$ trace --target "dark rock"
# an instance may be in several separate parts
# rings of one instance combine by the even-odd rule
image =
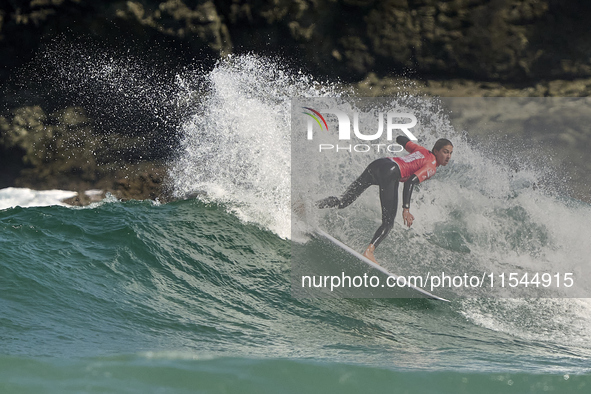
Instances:
[[[273,0],[196,0],[116,0],[103,2],[87,0],[0,0],[0,83],[3,87],[0,110],[0,162],[4,167],[0,180],[5,187],[15,185],[40,188],[66,188],[80,191],[79,203],[85,203],[84,190],[95,189],[107,190],[120,198],[155,198],[166,194],[166,158],[174,145],[175,135],[162,142],[161,130],[144,120],[150,116],[151,107],[125,116],[109,107],[107,113],[93,112],[82,98],[68,97],[63,103],[53,100],[51,82],[40,72],[41,86],[34,89],[18,79],[33,59],[56,38],[93,43],[106,49],[141,56],[147,52],[155,67],[182,69],[197,63],[207,69],[219,58],[235,53],[254,52],[258,54],[278,56],[295,68],[302,68],[318,76],[353,83],[359,95],[374,96],[412,93],[445,96],[588,96],[591,92],[591,32],[587,24],[591,3],[584,0],[563,1],[555,0]],[[576,130],[564,130],[556,140],[568,146],[589,145],[587,134]],[[117,118],[125,118],[125,127],[117,128]]]

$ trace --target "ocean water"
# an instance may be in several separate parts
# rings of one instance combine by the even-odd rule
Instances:
[[[291,251],[294,244],[305,248],[309,241],[291,221],[290,100],[292,96],[327,97],[345,94],[332,85],[320,84],[303,75],[287,72],[270,61],[251,55],[222,62],[212,72],[199,76],[200,95],[193,95],[193,75],[178,76],[176,99],[193,100],[195,111],[184,116],[182,148],[171,162],[172,186],[179,200],[165,204],[152,201],[119,201],[111,197],[84,208],[53,205],[21,207],[14,189],[10,206],[0,210],[0,393],[352,393],[363,392],[430,393],[587,393],[591,388],[591,302],[588,298],[454,297],[449,303],[418,299],[296,298],[291,293]],[[588,266],[591,206],[544,189],[531,187],[539,173],[548,169],[525,168],[517,174],[469,144],[460,132],[454,130],[439,109],[417,103],[439,130],[454,138],[454,162],[412,195],[416,224],[408,231],[399,222],[376,256],[393,271],[404,273],[405,266],[387,258],[405,244],[410,256],[432,264],[461,269],[470,264],[485,267],[532,267],[584,269]],[[380,214],[376,196],[368,191],[356,204],[363,209],[312,212],[314,225],[323,228],[358,250],[363,248]],[[339,189],[363,166],[363,160],[352,160],[349,168],[326,166],[320,180],[297,197],[312,201]],[[328,253],[315,256],[319,263],[333,257]],[[438,135],[424,131],[427,144]]]

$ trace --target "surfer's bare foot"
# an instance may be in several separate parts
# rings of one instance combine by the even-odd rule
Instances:
[[[363,256],[364,256],[372,261],[377,264],[378,264],[374,256],[375,246],[372,244],[370,244],[363,254]]]

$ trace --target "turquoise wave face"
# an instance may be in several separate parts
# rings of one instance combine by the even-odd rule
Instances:
[[[181,148],[170,172],[176,197],[198,194],[207,197],[210,205],[193,200],[162,205],[145,202],[107,202],[88,208],[17,208],[0,211],[0,392],[241,392],[353,392],[366,391],[435,392],[587,392],[589,384],[591,302],[587,299],[455,299],[449,304],[400,299],[296,299],[291,296],[290,268],[291,246],[290,235],[291,98],[349,96],[333,83],[317,83],[309,76],[282,71],[275,63],[250,55],[229,58],[219,63],[212,72],[195,78],[192,72],[177,77],[173,89],[150,88],[151,81],[139,81],[148,112],[160,113],[172,103],[170,125],[182,124]],[[395,100],[417,110],[429,125],[421,133],[422,143],[431,146],[440,135],[454,140],[454,161],[413,194],[413,230],[403,229],[400,220],[375,256],[397,274],[412,274],[412,263],[459,272],[474,268],[575,269],[588,266],[590,206],[573,202],[562,203],[533,189],[540,179],[556,177],[542,168],[530,170],[530,162],[517,174],[504,160],[518,152],[479,151],[451,126],[446,112],[425,99],[409,96]],[[357,250],[364,250],[381,217],[376,193],[366,192],[349,211],[318,213],[314,223]],[[369,157],[356,156],[344,161],[305,162],[306,168],[323,170],[307,190],[292,195],[306,202],[340,193],[367,166]],[[312,265],[333,259],[330,249],[303,244]],[[72,81],[86,84],[88,67],[67,67]],[[86,60],[85,65],[97,65],[101,72],[114,61]],[[98,81],[111,89],[111,72]],[[91,100],[96,91],[85,91]]]
[[[3,345],[5,354],[64,355],[71,356],[118,352],[133,352],[144,349],[190,348],[208,351],[227,336],[233,339],[243,331],[253,330],[253,317],[265,315],[264,303],[258,304],[255,296],[265,282],[265,296],[276,293],[284,287],[288,268],[289,245],[268,232],[244,225],[239,220],[219,209],[192,202],[157,206],[150,203],[105,204],[91,209],[46,208],[10,209],[1,213],[1,226],[2,314],[7,338],[22,338]]]
[[[48,356],[59,359],[97,358],[151,353],[173,353],[176,358],[195,357],[306,360],[322,363],[346,363],[390,370],[456,370],[490,374],[509,371],[566,373],[585,372],[590,351],[584,324],[585,300],[456,300],[448,304],[422,300],[390,299],[299,299],[291,297],[290,270],[291,242],[255,225],[242,222],[223,207],[189,200],[162,205],[145,202],[113,202],[82,209],[57,207],[8,209],[0,212],[0,355],[28,359]],[[317,255],[318,262],[332,258],[328,255]],[[541,319],[542,315],[553,315],[553,320]]]

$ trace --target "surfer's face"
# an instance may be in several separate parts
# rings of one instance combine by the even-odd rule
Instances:
[[[440,166],[446,166],[448,163],[450,159],[453,152],[453,146],[451,145],[446,145],[439,150],[434,150],[433,153],[435,156],[437,161],[437,165]]]

